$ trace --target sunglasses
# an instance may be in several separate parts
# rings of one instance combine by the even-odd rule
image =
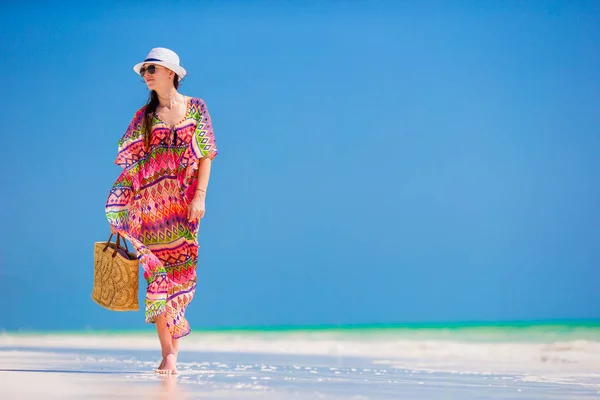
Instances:
[[[156,66],[154,65],[150,65],[146,67],[142,67],[140,70],[140,76],[143,78],[146,72],[147,72],[151,75],[155,73],[156,71]]]

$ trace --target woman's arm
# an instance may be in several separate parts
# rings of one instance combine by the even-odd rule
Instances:
[[[195,190],[194,197],[189,207],[188,216],[189,221],[202,218],[205,213],[205,203],[206,193],[209,181],[212,161],[210,157],[204,157],[199,160],[198,177],[198,182]]]
[[[194,198],[198,196],[199,194],[204,195],[206,194],[207,188],[209,182],[212,160],[208,157],[204,157],[199,160],[198,177],[198,183],[195,192]]]

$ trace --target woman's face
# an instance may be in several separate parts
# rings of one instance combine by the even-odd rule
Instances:
[[[173,78],[174,72],[162,66],[149,63],[143,65],[141,70],[142,76],[150,90],[165,89],[173,85]],[[153,69],[154,69],[154,73],[151,73]]]

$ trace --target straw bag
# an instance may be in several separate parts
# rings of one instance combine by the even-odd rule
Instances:
[[[95,242],[94,247],[94,276],[92,298],[99,305],[113,311],[136,311],[139,309],[138,298],[138,286],[139,272],[138,261],[135,253],[129,252],[125,239],[119,234],[117,234],[116,244],[110,241],[113,235],[112,233],[107,242]],[[121,239],[125,247],[121,247]]]

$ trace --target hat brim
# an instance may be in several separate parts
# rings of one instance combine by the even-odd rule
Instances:
[[[182,67],[178,65],[166,62],[160,61],[145,61],[137,64],[132,68],[138,76],[141,69],[144,64],[148,64],[159,65],[169,69],[175,72],[178,76],[180,81],[186,74],[186,70]]]

